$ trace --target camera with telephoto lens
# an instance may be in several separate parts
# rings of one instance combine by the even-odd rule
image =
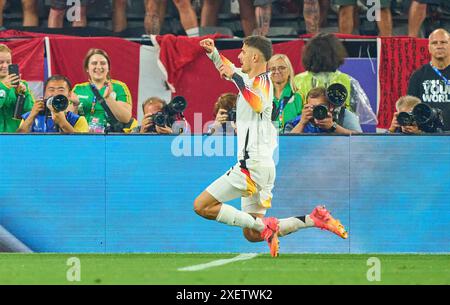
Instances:
[[[335,106],[335,109],[337,109],[344,105],[348,95],[348,91],[341,83],[336,83],[329,86],[326,91],[326,98],[329,103]],[[319,105],[314,107],[313,112],[313,117],[318,120],[322,120],[328,117],[328,107],[325,105]]]
[[[67,97],[63,95],[57,95],[48,98],[45,103],[46,105],[49,109],[52,107],[54,108],[55,112],[61,112],[65,111],[68,107],[69,103],[69,101]]]
[[[44,110],[39,113],[39,115],[43,115],[47,117],[51,116],[50,106],[51,107],[52,105],[55,111],[55,112],[59,112],[64,111],[66,110],[69,104],[69,101],[67,97],[63,95],[55,95],[57,96],[52,96],[48,98],[43,100],[45,106]]]
[[[408,126],[417,125],[421,131],[430,133],[437,132],[442,132],[442,128],[444,127],[444,122],[442,112],[442,110],[432,107],[424,103],[419,103],[413,108],[412,112],[400,112],[397,117],[397,120],[400,126]]]
[[[187,102],[185,98],[181,96],[176,96],[167,104],[162,108],[162,110],[154,114],[150,117],[154,125],[150,126],[147,132],[156,132],[156,126],[163,127],[168,126],[166,127],[171,127],[175,121],[183,119],[184,117],[183,113],[187,106]]]

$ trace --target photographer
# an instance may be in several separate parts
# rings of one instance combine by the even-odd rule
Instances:
[[[304,102],[307,94],[312,88],[319,87],[327,87],[333,83],[339,83],[345,86],[348,93],[345,103],[346,108],[358,116],[360,124],[364,124],[377,125],[377,116],[373,111],[368,97],[358,80],[349,75],[338,70],[344,63],[345,59],[348,55],[346,49],[343,44],[334,34],[324,33],[319,33],[309,40],[303,49],[302,54],[302,64],[306,71],[299,74],[294,77],[294,83]]]
[[[416,97],[407,95],[399,98],[396,103],[396,111],[389,129],[389,133],[417,134],[442,132],[444,125],[441,110],[432,108],[424,103],[422,103],[420,99]]]
[[[67,111],[69,102],[69,96],[71,88],[71,83],[66,77],[59,75],[54,75],[47,79],[45,85],[44,100],[35,103],[31,111],[23,115],[23,119],[17,131],[22,133],[37,132],[61,132],[65,133],[88,132],[89,128],[85,117],[77,115],[70,111]]]
[[[232,93],[225,93],[220,95],[214,106],[214,110],[215,122],[208,126],[207,134],[211,135],[221,135],[219,134],[228,135],[235,135],[236,105],[237,95]]]
[[[164,126],[158,126],[154,120],[156,116],[163,117],[160,115],[164,115],[165,109],[167,109],[167,105],[165,101],[157,97],[150,97],[142,105],[144,117],[141,125],[133,129],[131,133],[136,133],[167,134],[179,134],[187,132],[187,125],[184,119],[174,121],[169,127],[166,123]]]
[[[308,92],[302,114],[293,121],[286,125],[285,130],[293,134],[310,133],[329,133],[344,134],[348,135],[362,132],[357,116],[344,107],[337,107],[329,101],[327,90],[323,87],[316,87]],[[325,117],[321,119],[316,117],[315,112],[316,114],[315,108],[320,107],[324,110],[326,106],[326,112],[321,114]]]
[[[9,67],[12,62],[12,51],[5,45],[0,43],[0,132],[15,132],[19,126],[20,122],[20,119],[15,119],[14,115],[18,98],[21,94],[24,97],[23,108],[21,112],[16,114],[19,116],[26,112],[31,110],[34,104],[34,100],[26,82],[20,79],[20,75],[13,74],[9,74]]]

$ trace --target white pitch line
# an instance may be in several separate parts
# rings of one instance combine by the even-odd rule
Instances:
[[[231,263],[238,261],[247,260],[251,259],[257,256],[259,254],[253,253],[245,253],[229,259],[226,259],[216,260],[208,263],[196,265],[180,268],[179,267],[178,271],[196,271],[203,270],[208,268],[215,267]]]

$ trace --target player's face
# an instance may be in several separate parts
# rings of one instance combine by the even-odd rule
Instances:
[[[283,59],[279,58],[280,59],[274,60],[269,62],[268,67],[268,68],[271,73],[271,77],[273,82],[277,84],[282,84],[287,83],[287,82],[289,78],[289,71],[287,66]]]
[[[440,60],[442,60],[450,57],[450,37],[444,32],[438,31],[431,35],[429,39],[429,51],[433,59],[434,58]]]
[[[3,78],[7,76],[8,74],[8,67],[11,63],[12,61],[11,54],[8,52],[0,52],[0,78]]]
[[[67,97],[69,96],[69,88],[67,84],[64,80],[53,80],[48,83],[46,88],[45,91],[44,97],[47,98],[58,95],[63,95]]]
[[[246,45],[244,44],[238,57],[238,58],[240,61],[241,65],[241,69],[243,73],[247,73],[251,70],[251,66],[253,55],[252,49]]]
[[[109,67],[107,59],[102,55],[98,54],[94,54],[96,55],[91,56],[89,60],[88,69],[88,73],[91,79],[95,80],[96,81],[103,81],[107,79],[107,76],[109,72]]]

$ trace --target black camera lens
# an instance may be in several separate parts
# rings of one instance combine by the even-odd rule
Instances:
[[[66,110],[69,104],[68,98],[66,96],[62,95],[55,95],[57,96],[53,96],[47,99],[46,105],[50,108],[52,105],[56,112],[61,112]]]
[[[434,109],[424,103],[420,103],[415,106],[413,110],[413,114],[418,124],[421,125],[428,124],[429,122],[434,120],[436,115]]]
[[[321,120],[322,120],[328,117],[328,108],[324,105],[317,105],[319,106],[315,106],[313,110],[313,115],[314,119]]]
[[[328,86],[327,91],[327,95],[328,101],[332,104],[337,107],[341,107],[345,102],[347,98],[348,94],[347,90],[344,85],[343,85],[339,83],[335,83]]]
[[[184,97],[180,96],[175,96],[167,106],[168,109],[167,109],[170,114],[176,114],[181,113],[186,109],[187,103],[186,99]]]
[[[167,125],[167,117],[164,113],[160,112],[158,112],[152,116],[152,120],[156,126],[163,127]]]
[[[400,126],[410,126],[414,124],[415,122],[414,116],[412,113],[404,112],[400,112],[397,117],[397,120]]]

